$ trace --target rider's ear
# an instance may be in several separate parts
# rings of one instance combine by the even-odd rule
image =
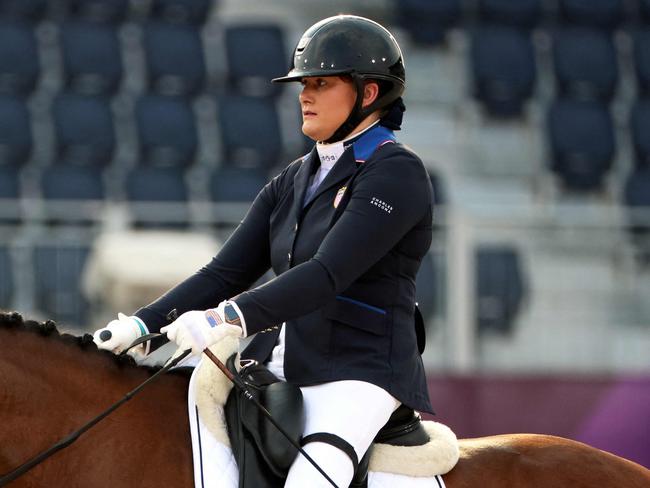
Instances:
[[[363,107],[368,106],[376,100],[379,94],[379,86],[377,82],[373,81],[368,81],[370,82],[365,83],[363,93]]]

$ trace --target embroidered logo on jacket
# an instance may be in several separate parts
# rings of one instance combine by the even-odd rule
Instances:
[[[337,208],[347,188],[347,186],[342,186],[338,191],[335,197],[333,204],[334,208]]]
[[[393,207],[382,200],[379,199],[373,196],[370,203],[378,207],[386,212],[390,214],[392,212],[393,208]]]

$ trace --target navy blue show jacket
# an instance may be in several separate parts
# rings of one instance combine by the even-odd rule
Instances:
[[[304,201],[306,191],[320,163],[316,149],[306,156],[293,162],[261,190],[244,219],[208,265],[136,314],[154,331],[165,325],[165,315],[174,307],[180,312],[215,307],[221,300],[233,298],[243,313],[248,335],[257,334],[241,357],[265,362],[269,358],[281,324],[286,323],[284,370],[287,381],[302,386],[338,380],[362,380],[381,386],[404,404],[417,410],[431,412],[423,364],[418,350],[414,320],[416,274],[432,240],[432,188],[424,165],[416,155],[396,141],[391,131],[381,126],[376,126],[363,134],[345,151],[308,201]],[[271,267],[275,273],[275,278],[257,288],[249,289]]]

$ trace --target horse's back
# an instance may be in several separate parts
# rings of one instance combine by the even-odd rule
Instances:
[[[485,488],[505,488],[509,487],[546,488],[593,488],[650,488],[650,471],[635,463],[575,441],[553,436],[532,434],[513,434],[460,440],[460,459],[456,467],[444,477],[448,488],[467,488],[477,486]]]

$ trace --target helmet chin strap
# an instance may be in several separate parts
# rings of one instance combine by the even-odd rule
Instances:
[[[363,109],[363,101],[364,81],[362,77],[354,74],[353,73],[352,78],[357,94],[357,98],[347,119],[334,132],[324,143],[329,144],[343,140],[369,115],[375,111],[380,100],[378,99]]]
[[[351,133],[365,118],[376,110],[382,108],[386,105],[385,100],[393,100],[401,94],[402,89],[396,86],[383,95],[379,96],[370,104],[367,107],[363,108],[364,88],[364,78],[356,74],[351,74],[357,94],[355,104],[346,120],[334,132],[331,137],[322,142],[328,144],[340,141],[348,137]]]

